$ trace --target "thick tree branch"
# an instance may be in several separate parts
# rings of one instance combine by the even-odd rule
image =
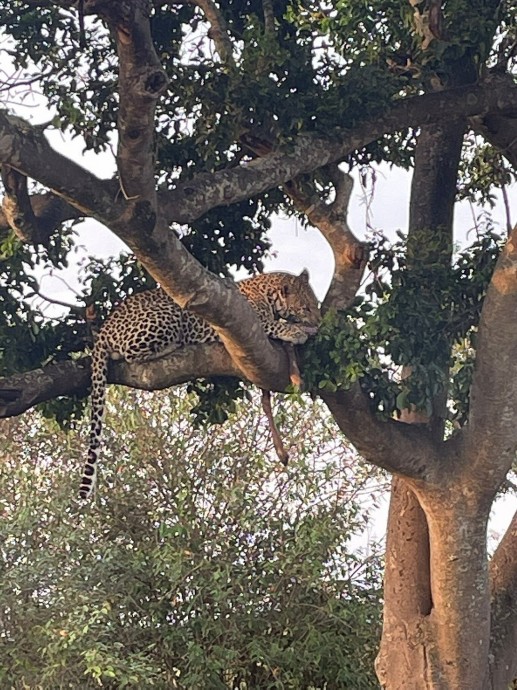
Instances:
[[[160,213],[170,222],[189,223],[204,215],[208,210],[221,205],[229,205],[286,183],[303,173],[311,172],[331,162],[338,162],[355,150],[368,144],[387,133],[462,116],[468,117],[491,113],[506,117],[509,123],[517,121],[517,87],[504,79],[488,85],[480,84],[405,99],[388,110],[385,114],[364,122],[353,131],[339,130],[327,138],[306,134],[299,134],[288,152],[276,151],[251,162],[212,174],[202,173],[170,190],[159,191]],[[104,216],[118,215],[122,205],[114,209],[113,182],[100,180],[76,164],[52,150],[42,133],[20,118],[14,118],[0,111],[0,160],[41,183],[63,198],[85,215],[93,216],[104,222],[100,216],[103,208],[108,209]],[[503,133],[499,133],[503,148],[508,148]]]
[[[87,215],[95,217],[109,227],[130,246],[149,271],[181,306],[187,306],[209,320],[218,330],[225,344],[233,342],[232,351],[247,378],[263,388],[273,388],[278,372],[278,364],[258,321],[245,301],[236,291],[230,291],[213,276],[209,275],[185,250],[163,221],[158,222],[153,206],[142,201],[125,202],[120,198],[113,200],[110,186],[52,150],[43,135],[26,123],[0,113],[0,159],[19,171],[38,180]],[[438,93],[402,102],[374,122],[365,123],[351,133],[342,133],[341,141],[305,135],[299,136],[290,153],[276,152],[238,168],[206,176],[201,175],[162,197],[168,200],[160,216],[181,219],[197,217],[218,203],[230,203],[284,183],[303,172],[309,172],[377,138],[382,133],[433,120],[450,117],[452,113],[473,114],[499,108],[517,110],[517,89],[510,89],[506,82],[503,88],[476,86]]]
[[[241,373],[222,344],[212,344],[185,347],[180,349],[172,355],[150,362],[129,365],[124,361],[111,362],[107,382],[150,391],[162,389],[183,383],[196,378],[206,378],[214,376],[230,376],[241,377]],[[69,361],[50,365],[28,372],[0,379],[0,419],[21,414],[37,404],[63,396],[77,395],[81,397],[87,394],[90,384],[90,358],[74,362]],[[271,390],[278,391],[285,390],[289,383],[289,363],[286,353],[280,344],[271,344],[279,360],[279,378]]]
[[[167,87],[168,79],[156,55],[150,31],[150,3],[145,0],[137,0],[115,3],[104,0],[87,0],[86,5],[90,13],[94,11],[106,20],[115,38],[119,65],[119,78],[118,83],[119,105],[117,125],[118,135],[117,163],[120,177],[121,189],[126,199],[136,198],[148,200],[156,207],[155,165],[154,154],[155,128],[155,112],[157,101]]]
[[[490,670],[491,685],[493,689],[508,687],[517,676],[517,656],[515,652],[517,648],[517,515],[516,512],[508,529],[498,547],[490,563],[491,592],[492,596],[492,621],[490,649],[492,662]]]
[[[511,467],[517,446],[517,426],[515,422],[517,411],[517,341],[515,337],[514,321],[517,310],[517,225],[513,230],[499,258],[489,286],[482,310],[478,331],[475,368],[471,388],[469,422],[460,433],[464,444],[466,458],[470,458],[471,470],[487,491],[495,492]]]
[[[329,244],[333,252],[335,263],[333,278],[323,304],[323,311],[330,308],[345,309],[355,297],[366,263],[367,255],[365,247],[354,235],[347,224],[348,205],[353,186],[353,179],[334,165],[329,169],[335,189],[335,197],[333,203],[322,202],[316,193],[307,193],[294,181],[284,184],[284,190],[292,200],[297,208],[305,214],[312,225],[318,228]]]
[[[302,174],[311,172],[329,163],[341,161],[352,152],[374,141],[384,134],[420,126],[488,113],[499,113],[517,121],[517,86],[507,79],[502,79],[496,83],[477,84],[414,97],[402,100],[384,113],[366,121],[352,130],[336,130],[329,138],[303,133],[295,138],[288,151],[277,151],[231,169],[209,174],[201,174],[172,190],[164,191],[161,197],[162,211],[168,219],[182,223],[191,222],[216,206],[229,205],[286,183]]]
[[[20,415],[39,403],[65,396],[85,396],[90,384],[90,373],[89,360],[82,360],[78,362],[69,361],[50,365],[42,368],[0,379],[0,418],[5,418]]]
[[[411,426],[394,420],[381,421],[371,410],[368,398],[356,383],[347,391],[340,391],[336,393],[318,392],[327,405],[340,429],[356,448],[362,457],[368,461],[391,472],[413,480],[435,483],[440,474],[441,467],[446,465],[447,461],[444,445],[435,442],[426,426]]]

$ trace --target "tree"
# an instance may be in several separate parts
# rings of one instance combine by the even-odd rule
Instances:
[[[37,83],[55,112],[54,125],[81,138],[95,152],[116,143],[117,178],[102,180],[52,149],[40,128],[4,112],[0,115],[0,152],[4,183],[2,297],[4,301],[2,415],[12,417],[43,401],[62,411],[60,396],[83,396],[88,386],[87,360],[71,356],[84,348],[85,326],[76,310],[54,327],[32,308],[27,295],[38,289],[30,270],[36,262],[58,265],[66,261],[71,241],[68,221],[95,217],[126,243],[147,272],[179,303],[206,318],[219,332],[221,345],[193,347],[154,364],[113,367],[110,380],[151,390],[202,377],[235,376],[268,390],[285,391],[290,381],[286,352],[262,334],[248,305],[226,279],[230,266],[260,269],[270,214],[281,208],[317,227],[333,249],[336,269],[322,307],[327,316],[319,335],[301,352],[306,386],[326,403],[338,427],[366,460],[394,474],[388,532],[383,633],[375,670],[383,688],[503,689],[517,677],[517,515],[489,562],[485,532],[491,505],[510,471],[517,446],[515,381],[517,376],[513,321],[517,299],[516,228],[503,243],[482,227],[475,243],[459,255],[454,253],[453,210],[457,196],[489,200],[494,187],[507,188],[517,164],[517,89],[514,78],[516,29],[514,1],[382,2],[247,0],[120,1],[81,0],[76,17],[71,0],[3,2],[0,17],[4,31],[13,41],[12,58],[20,71],[9,86]],[[381,240],[370,248],[370,279],[360,300],[355,299],[369,249],[347,227],[346,212],[351,186],[343,167],[366,166],[376,160],[413,169],[408,233],[401,245],[390,248]],[[123,293],[148,281],[127,258],[116,275]],[[90,303],[103,278],[93,266],[85,294]]]
[[[213,428],[209,437],[189,419],[190,397],[182,390],[151,395],[121,389],[111,391],[106,453],[111,465],[103,478],[110,491],[93,510],[70,500],[77,479],[69,471],[69,459],[83,457],[82,427],[66,435],[54,423],[34,413],[1,424],[8,429],[0,470],[1,520],[0,583],[0,680],[2,687],[80,688],[250,688],[254,689],[348,687],[367,690],[375,686],[373,663],[380,626],[381,561],[374,548],[364,559],[351,547],[351,536],[364,530],[368,517],[360,496],[373,487],[365,466],[353,483],[348,480],[357,458],[335,434],[323,404],[292,403],[283,409],[296,461],[294,470],[277,472],[266,423],[247,402],[240,401],[228,424]],[[314,440],[310,449],[302,442],[308,434]]]

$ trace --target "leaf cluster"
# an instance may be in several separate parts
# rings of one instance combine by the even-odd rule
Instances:
[[[497,199],[496,190],[512,185],[516,180],[516,174],[506,162],[501,154],[488,144],[479,144],[474,138],[469,138],[466,142],[459,172],[458,199],[468,199],[476,203],[494,207]]]
[[[193,423],[197,428],[205,427],[226,422],[231,415],[235,414],[239,401],[251,399],[244,381],[231,377],[213,377],[208,380],[203,379],[195,380],[187,385],[187,392],[196,396],[197,400],[190,410]]]
[[[22,243],[11,232],[0,240],[0,301],[3,317],[0,327],[0,375],[29,370],[46,363],[52,358],[59,361],[84,348],[85,334],[84,320],[78,312],[71,310],[65,318],[57,322],[50,321],[36,304],[41,295],[36,274],[51,274],[53,270],[66,267],[69,253],[73,245],[71,230],[65,230],[62,235],[53,239],[48,247],[35,249]]]
[[[309,342],[304,352],[304,375],[309,388],[334,391],[348,388],[357,381],[367,391],[375,409],[390,417],[412,407],[431,413],[434,398],[445,391],[452,395],[451,404],[456,408],[455,419],[464,421],[468,388],[472,369],[472,355],[475,350],[475,333],[487,287],[500,250],[501,238],[489,232],[484,234],[468,249],[458,254],[452,266],[423,262],[418,266],[408,266],[406,242],[402,240],[391,247],[381,235],[372,245],[369,266],[371,273],[363,293],[346,312],[328,312],[317,336]],[[465,357],[466,343],[471,355]]]

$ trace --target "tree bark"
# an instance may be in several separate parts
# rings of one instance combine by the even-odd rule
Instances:
[[[515,513],[506,533],[500,543],[490,563],[491,597],[491,613],[492,619],[489,679],[486,686],[492,690],[509,687],[517,678],[517,518],[517,513]]]
[[[458,616],[450,613],[446,584],[437,575],[440,560],[448,558],[445,536],[434,518],[430,523],[434,502],[426,496],[430,483],[420,482],[418,491],[405,479],[394,479],[388,522],[383,631],[376,669],[381,685],[388,690],[444,689],[476,686],[449,684],[468,682],[463,648],[458,646],[460,635]],[[411,197],[408,239],[408,262],[411,269],[426,268],[432,272],[434,265],[446,271],[450,265],[452,250],[452,223],[457,174],[465,125],[459,120],[446,126],[426,127],[420,133],[417,145]],[[429,419],[409,411],[402,420],[411,423],[426,422],[435,441],[444,451],[443,436],[444,394],[435,399],[433,414]],[[444,625],[448,626],[448,635],[443,635]],[[422,506],[422,495],[428,499]]]
[[[425,641],[425,619],[430,613],[432,604],[430,586],[429,557],[429,538],[426,518],[417,498],[404,479],[395,477],[392,483],[386,542],[384,590],[384,612],[383,633],[376,663],[376,672],[382,687],[391,690],[407,690],[407,676],[399,676],[399,669],[412,668],[414,680],[421,679],[424,683],[429,672]]]

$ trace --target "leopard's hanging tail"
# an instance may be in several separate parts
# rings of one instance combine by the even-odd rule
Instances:
[[[92,379],[91,398],[91,420],[89,438],[88,458],[85,464],[83,476],[80,483],[79,494],[82,499],[88,499],[91,495],[95,486],[101,439],[105,404],[109,351],[101,341],[97,341],[92,353],[91,368]]]

